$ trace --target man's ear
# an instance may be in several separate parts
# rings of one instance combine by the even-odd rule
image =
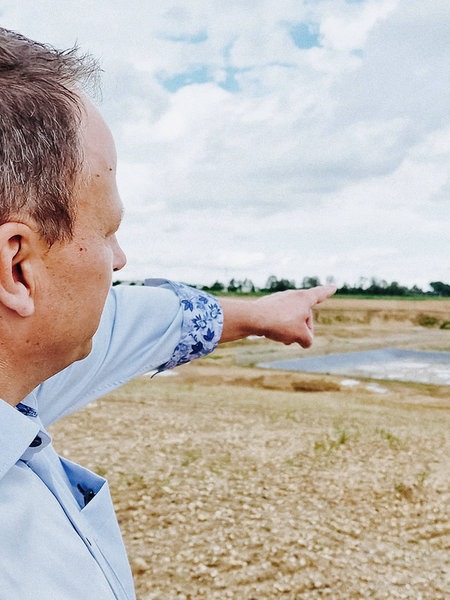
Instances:
[[[21,317],[27,317],[32,315],[35,309],[33,292],[34,288],[32,270],[30,266],[30,255],[32,251],[33,241],[37,234],[30,229],[26,224],[14,222],[8,222],[0,225],[0,303],[6,308],[16,313]]]

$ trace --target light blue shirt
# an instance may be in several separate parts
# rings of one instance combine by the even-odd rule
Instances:
[[[147,280],[147,286],[120,286],[112,288],[106,303],[99,328],[94,338],[92,351],[86,359],[75,363],[43,383],[20,403],[29,408],[27,416],[5,402],[0,401],[0,600],[122,600],[135,598],[132,576],[112,504],[107,482],[95,474],[57,455],[45,427],[56,420],[82,407],[137,375],[153,370],[163,370],[204,355],[213,350],[220,337],[223,322],[221,310],[215,299],[197,290],[162,280]]]

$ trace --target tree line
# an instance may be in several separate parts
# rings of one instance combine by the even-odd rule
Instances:
[[[450,297],[450,284],[439,281],[429,282],[429,290],[424,290],[416,285],[409,287],[401,285],[395,281],[389,283],[383,279],[361,277],[356,284],[352,285],[345,283],[337,289],[337,294],[345,296],[390,297]],[[248,277],[242,280],[233,278],[226,284],[216,280],[211,286],[203,285],[189,284],[193,287],[215,294],[260,295],[294,289],[306,289],[317,286],[322,283],[319,277],[313,276],[304,277],[298,286],[294,280],[281,278],[271,275],[263,287],[257,287]],[[143,285],[144,281],[130,281],[114,280],[113,286],[122,284],[131,285]],[[325,284],[334,284],[334,277],[327,277]]]
[[[395,281],[389,283],[383,279],[361,277],[356,284],[352,285],[345,283],[337,289],[337,294],[347,296],[377,296],[400,297],[418,297],[422,296],[433,297],[450,297],[450,284],[439,281],[429,283],[429,290],[425,290],[416,285],[410,287],[402,285]],[[226,284],[216,280],[211,286],[201,286],[202,290],[217,294],[227,293],[247,295],[258,294],[264,294],[293,289],[307,289],[321,284],[320,278],[315,276],[308,276],[303,278],[298,286],[294,280],[280,278],[272,275],[268,278],[264,287],[257,287],[248,277],[242,280],[233,278]],[[334,283],[333,277],[328,277],[325,283]]]

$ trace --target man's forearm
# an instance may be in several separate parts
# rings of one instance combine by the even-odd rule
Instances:
[[[295,342],[306,348],[312,344],[313,338],[313,321],[312,308],[317,304],[324,301],[336,291],[335,286],[321,286],[305,290],[291,290],[274,294],[256,299],[246,300],[234,298],[220,298],[224,319],[224,325],[220,343],[228,342],[246,337],[250,335],[258,335],[287,344]]]

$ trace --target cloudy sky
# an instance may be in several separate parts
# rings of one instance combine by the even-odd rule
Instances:
[[[199,284],[248,277],[261,286],[270,274],[301,282],[304,276],[334,277],[339,284],[374,277],[425,287],[429,281],[450,281],[450,6],[446,0],[129,0],[0,0],[1,25],[61,48],[75,44],[99,57],[104,70],[101,108],[115,136],[119,157],[119,185],[126,211],[120,239],[129,260],[122,278],[166,277]]]

